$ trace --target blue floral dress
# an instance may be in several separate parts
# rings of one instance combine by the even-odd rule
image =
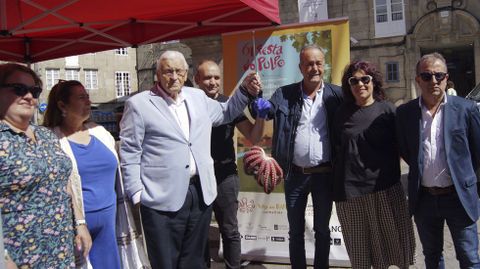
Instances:
[[[3,232],[5,247],[17,265],[19,269],[30,268],[54,269],[74,267],[74,236],[72,211],[70,198],[66,191],[68,180],[72,166],[69,158],[64,154],[56,137],[53,133],[44,127],[32,126],[37,142],[32,140],[22,133],[15,133],[6,123],[0,122],[0,204],[3,221]]]

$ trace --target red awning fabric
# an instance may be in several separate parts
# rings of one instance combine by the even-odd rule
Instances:
[[[57,58],[124,47],[132,47],[152,43],[242,30],[280,24],[278,0],[95,0],[0,0],[0,60],[30,63]]]

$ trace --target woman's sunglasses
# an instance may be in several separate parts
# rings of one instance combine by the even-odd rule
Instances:
[[[372,80],[372,76],[368,75],[364,75],[366,76],[356,77],[350,77],[348,80],[348,82],[350,86],[354,86],[358,85],[360,81],[364,84],[366,85],[367,84]]]
[[[32,94],[33,98],[37,99],[40,95],[42,91],[42,88],[38,86],[32,86],[30,87],[23,84],[17,83],[13,83],[11,84],[6,84],[0,85],[0,88],[13,88],[14,92],[17,96],[23,97],[24,96],[29,92]]]
[[[419,74],[419,75],[424,82],[428,82],[432,80],[433,76],[435,76],[436,81],[439,82],[443,80],[444,80],[447,75],[447,73],[443,72],[439,72],[431,73],[427,72],[423,72]]]

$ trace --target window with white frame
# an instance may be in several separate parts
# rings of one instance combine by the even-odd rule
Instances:
[[[130,84],[130,77],[129,72],[123,71],[117,71],[119,72],[115,72],[115,82],[116,92],[117,98],[129,95],[131,91]]]
[[[389,82],[398,82],[399,80],[399,63],[397,62],[387,62],[386,65],[386,81]]]
[[[376,18],[376,22],[378,23],[385,22],[388,20],[387,7],[387,0],[375,0]]]
[[[75,80],[79,81],[79,70],[77,69],[65,69],[65,79],[68,80]]]
[[[98,70],[92,69],[86,69],[84,70],[85,76],[85,88],[88,89],[98,89]]]
[[[47,68],[46,71],[46,87],[49,91],[56,83],[58,83],[60,76],[60,70],[58,69],[53,69]]]
[[[403,20],[403,0],[391,0],[391,20],[394,21]]]
[[[395,36],[406,35],[406,30],[404,12],[404,0],[373,0],[375,7],[374,11],[375,15],[375,37],[378,38]]]
[[[119,48],[115,50],[115,54],[118,55],[128,55],[128,49],[126,48]]]

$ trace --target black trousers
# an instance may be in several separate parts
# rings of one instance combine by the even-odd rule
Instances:
[[[217,182],[217,190],[218,194],[216,199],[213,204],[213,209],[219,228],[223,244],[223,254],[226,269],[239,269],[241,264],[241,243],[240,234],[238,230],[238,221],[237,217],[239,188],[239,178],[237,174],[233,174]]]
[[[179,211],[175,212],[169,212],[157,210],[141,205],[141,214],[148,254],[152,269],[201,269],[206,267],[203,255],[207,244],[208,236],[208,231],[212,213],[212,207],[205,205],[201,190],[198,180],[196,183],[190,185],[183,205]]]

